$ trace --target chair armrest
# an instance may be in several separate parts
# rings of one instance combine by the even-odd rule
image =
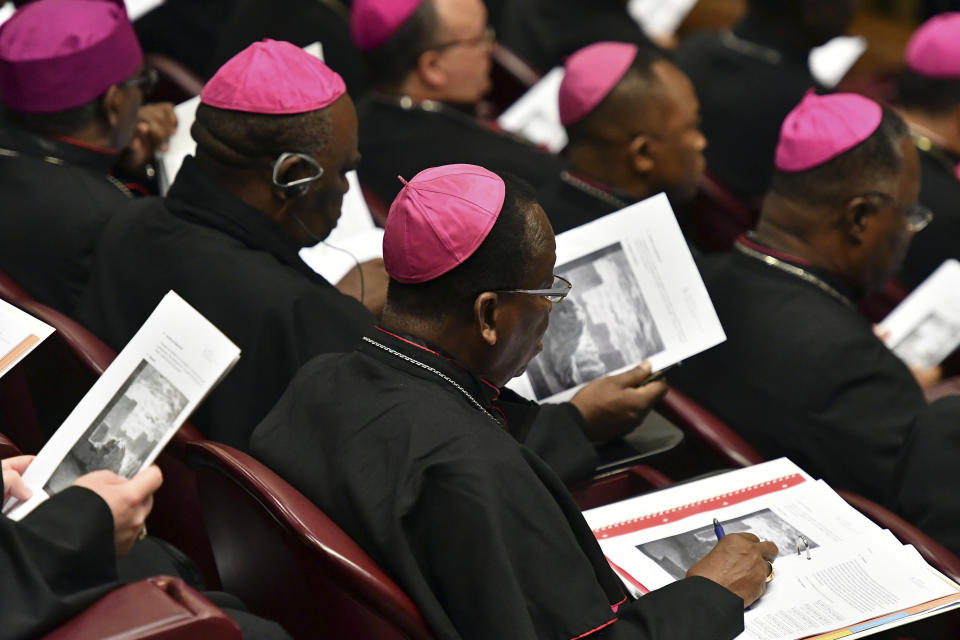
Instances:
[[[207,640],[242,640],[240,629],[224,612],[179,579],[163,576],[158,576],[124,586],[106,595],[82,613],[46,636],[43,640],[99,640],[105,638],[116,640],[188,640],[196,638]]]
[[[9,439],[0,432],[0,459],[2,459],[21,455],[19,448]]]

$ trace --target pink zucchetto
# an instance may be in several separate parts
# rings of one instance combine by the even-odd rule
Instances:
[[[775,165],[778,170],[786,172],[796,172],[808,170],[827,162],[851,149],[871,136],[880,125],[883,115],[882,108],[875,102],[858,94],[838,93],[821,96],[809,91],[797,107],[788,114],[783,123],[775,155]]]
[[[505,184],[499,176],[479,166],[467,164],[453,164],[423,170],[407,182],[390,207],[383,237],[383,258],[387,273],[396,281],[407,284],[422,283],[438,277],[459,265],[472,255],[485,239],[499,216],[505,197]]]
[[[267,39],[250,45],[225,63],[206,84],[201,93],[201,103],[221,109],[261,114],[282,115],[305,113],[329,106],[347,91],[343,79],[319,59],[288,42]]]
[[[0,102],[12,110],[27,113],[54,113],[83,105],[103,94],[109,87],[130,78],[143,61],[143,54],[122,2],[111,0],[39,0],[21,7],[0,29]]]
[[[917,74],[938,78],[960,78],[960,12],[947,12],[935,16],[923,23],[914,33],[908,43],[905,52],[905,65]]]
[[[638,50],[637,45],[619,42],[600,42],[583,48],[572,54],[565,63],[565,74],[559,90],[559,108],[561,123],[566,127],[580,121],[596,108],[621,80],[636,58]]]
[[[419,6],[422,0],[354,0],[351,7],[350,28],[351,36],[355,45],[362,51],[368,51],[378,47],[390,39]]]

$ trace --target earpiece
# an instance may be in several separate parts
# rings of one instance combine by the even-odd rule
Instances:
[[[306,194],[311,184],[323,176],[324,170],[322,166],[312,157],[306,154],[298,152],[283,152],[277,159],[274,164],[272,178],[273,184],[280,189],[284,196],[288,198],[297,198]],[[305,162],[315,169],[316,173],[314,175],[286,182],[280,182],[280,173],[283,163],[291,158],[296,158]]]

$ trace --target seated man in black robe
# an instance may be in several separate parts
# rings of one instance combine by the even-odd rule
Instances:
[[[542,73],[546,73],[553,67],[563,64],[566,57],[585,46],[602,41],[616,41],[630,43],[651,51],[660,51],[628,12],[625,0],[594,0],[588,3],[581,0],[513,0],[504,8],[502,18],[496,24],[503,43],[524,60]]]
[[[701,104],[703,132],[711,143],[705,152],[708,167],[723,185],[748,204],[763,196],[770,184],[774,151],[781,122],[809,88],[818,86],[809,69],[808,59],[810,50],[845,32],[852,16],[853,0],[822,1],[818,0],[750,0],[747,14],[731,31],[696,33],[681,41],[674,60],[693,82]]]
[[[960,130],[960,40],[960,15],[953,13],[936,17],[920,27],[911,39],[906,51],[904,68],[899,79],[899,111],[909,127],[920,157],[921,177],[920,201],[936,215],[928,230],[914,239],[905,259],[899,279],[905,286],[912,288],[918,285],[948,258],[960,259]]]
[[[558,233],[583,224],[660,192],[666,192],[674,208],[689,201],[695,194],[705,166],[703,151],[707,142],[699,130],[699,104],[691,83],[682,72],[664,58],[627,43],[603,42],[583,48],[568,59],[559,94],[559,112],[570,141],[563,152],[570,166],[539,192],[539,199],[550,218],[554,231]]]
[[[76,318],[116,349],[123,347],[166,293],[173,289],[242,348],[241,359],[199,408],[193,421],[210,439],[245,448],[254,425],[271,409],[300,365],[319,353],[350,350],[373,323],[373,317],[359,301],[340,292],[299,258],[299,249],[324,239],[336,225],[348,183],[344,175],[358,164],[355,111],[341,79],[323,63],[290,43],[267,41],[253,45],[229,61],[205,86],[192,133],[197,143],[197,157],[187,157],[165,198],[146,198],[131,204],[104,230],[91,280]]]
[[[462,162],[472,163],[516,174],[537,186],[555,177],[563,167],[562,160],[515,136],[492,129],[494,124],[482,121],[471,112],[489,88],[493,33],[487,27],[486,10],[481,0],[357,0],[352,4],[351,29],[355,43],[369,61],[371,93],[358,107],[360,123],[360,150],[365,160],[359,171],[360,181],[385,203],[391,203],[399,189],[396,175],[410,176],[433,165]]]
[[[317,357],[300,371],[279,403],[253,433],[251,451],[322,508],[388,572],[417,605],[438,638],[517,639],[626,638],[732,638],[742,630],[742,608],[760,596],[777,546],[750,535],[727,536],[679,582],[630,602],[569,493],[542,459],[514,439],[537,406],[502,388],[538,353],[553,304],[560,304],[570,285],[554,277],[555,245],[547,217],[527,186],[471,164],[429,168],[410,180],[394,203],[385,229],[384,258],[391,281],[381,326],[369,331],[355,353]]]
[[[143,55],[122,4],[103,0],[40,0],[20,8],[0,30],[0,211],[0,269],[39,301],[69,315],[75,308],[88,278],[96,242],[104,226],[131,195],[132,186],[117,178],[123,173],[142,169],[175,130],[176,120],[171,104],[140,106],[153,78],[142,69]]]
[[[715,413],[767,457],[785,456],[837,488],[851,490],[888,506],[898,485],[897,468],[906,463],[904,444],[919,438],[918,448],[945,446],[944,460],[960,455],[954,439],[937,439],[937,429],[916,427],[931,408],[908,367],[879,338],[851,300],[881,287],[898,268],[913,234],[930,221],[929,212],[917,204],[919,162],[905,126],[897,115],[860,96],[844,93],[820,97],[810,94],[786,119],[777,153],[777,166],[756,233],[740,238],[733,252],[705,257],[700,269],[728,339],[722,344],[687,361],[671,375],[671,383]],[[960,521],[951,526],[924,529],[955,552],[960,551]],[[953,462],[929,472],[955,491]],[[921,523],[910,496],[901,496],[899,511]],[[935,507],[957,519],[955,505],[941,501]],[[948,426],[956,428],[960,414],[952,414]],[[918,490],[912,497],[925,499]]]

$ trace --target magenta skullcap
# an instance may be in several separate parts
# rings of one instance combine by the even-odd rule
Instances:
[[[393,36],[420,5],[422,0],[354,0],[351,7],[350,30],[354,44],[362,51],[368,51],[376,48],[383,44]]]
[[[111,0],[39,0],[21,7],[0,29],[0,101],[10,109],[26,113],[51,113],[74,108],[94,100],[112,86],[129,78],[142,63],[143,54],[122,2]]]
[[[453,164],[426,169],[407,182],[391,205],[386,222],[383,241],[383,258],[387,273],[396,281],[409,284],[429,281],[451,270],[465,261],[482,243],[498,218],[504,202],[505,186],[501,178],[487,169],[471,164]]]
[[[565,74],[559,89],[559,108],[561,123],[566,127],[578,122],[594,110],[619,82],[635,60],[638,50],[637,45],[619,42],[599,42],[583,48],[572,54],[565,63]]]
[[[810,90],[798,105],[788,114],[783,123],[775,156],[775,165],[778,170],[786,172],[804,171],[823,164],[844,153],[870,137],[879,127],[883,114],[882,108],[875,102],[857,94],[839,93],[820,96]]]
[[[939,78],[953,78],[960,77],[960,12],[947,12],[935,16],[923,23],[913,34],[907,45],[905,53],[905,62],[907,67],[918,74]]]
[[[289,42],[266,39],[251,45],[226,62],[205,85],[201,93],[201,103],[221,109],[261,114],[281,115],[304,113],[328,107],[347,91],[343,79],[322,61]]]

